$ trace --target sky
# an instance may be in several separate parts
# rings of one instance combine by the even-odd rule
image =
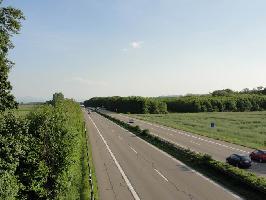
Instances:
[[[11,50],[9,55],[10,59],[16,63],[10,74],[10,80],[13,86],[13,94],[19,99],[26,97],[33,97],[37,99],[50,99],[54,92],[63,92],[66,97],[83,100],[96,96],[129,96],[134,95],[143,96],[184,95],[189,93],[204,94],[214,90],[227,88],[238,90],[260,86],[266,87],[266,0],[260,0],[98,0],[47,0],[43,1],[29,0],[4,0],[3,5],[9,5],[21,9],[26,17],[20,34],[12,38],[15,48]]]

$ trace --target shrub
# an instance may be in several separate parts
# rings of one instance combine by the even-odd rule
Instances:
[[[83,115],[78,104],[71,100],[64,99],[60,99],[60,102],[54,103],[54,106],[50,105],[41,106],[36,110],[32,112],[24,119],[17,118],[11,113],[0,115],[0,181],[1,185],[0,190],[0,199],[79,199],[82,186],[82,150],[83,146],[82,141],[84,139],[84,126]]]
[[[151,133],[150,132],[148,129],[144,129],[143,131],[140,130],[142,135],[145,136],[146,136]]]

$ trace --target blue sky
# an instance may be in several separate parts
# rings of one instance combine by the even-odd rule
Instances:
[[[207,93],[217,89],[230,88],[236,90],[261,86],[266,86],[266,15],[265,9],[266,1],[262,0],[122,0],[72,0],[56,1],[52,0],[38,1],[5,0],[3,5],[11,5],[22,10],[26,16],[21,33],[13,39],[15,47],[10,53],[10,57],[16,64],[9,76],[13,86],[13,92],[18,99],[22,97],[29,96],[40,98],[50,98],[54,92],[61,91],[68,97],[72,97],[78,100],[86,99],[95,96],[110,96],[115,95],[126,96],[131,95],[152,96],[195,93]]]

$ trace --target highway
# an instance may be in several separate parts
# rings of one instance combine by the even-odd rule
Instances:
[[[171,142],[184,147],[189,148],[197,152],[206,153],[212,156],[214,159],[225,162],[226,157],[234,153],[247,154],[255,150],[252,149],[226,142],[209,138],[207,137],[201,136],[183,131],[178,130],[164,126],[137,119],[134,119],[134,123],[131,125],[138,125],[142,129],[149,129],[151,133]],[[266,163],[253,162],[251,168],[247,170],[255,173],[260,176],[266,177]],[[101,111],[106,113],[122,121],[127,122],[133,118],[123,114],[119,114],[103,110]]]
[[[241,198],[197,172],[165,153],[122,128],[93,111],[90,115],[84,110],[84,115],[92,149],[92,155],[95,168],[98,185],[100,200],[178,200],[192,199],[194,200],[204,200],[213,199],[220,200],[241,199]]]

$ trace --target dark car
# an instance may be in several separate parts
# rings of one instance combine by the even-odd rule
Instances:
[[[128,123],[134,123],[134,120],[133,119],[129,119]]]
[[[230,156],[226,158],[226,162],[231,165],[242,168],[248,168],[250,167],[252,162],[248,155],[238,154],[234,154],[230,155]]]
[[[253,151],[250,155],[250,157],[253,161],[254,160],[261,162],[265,162],[266,160],[266,150],[257,150]]]

